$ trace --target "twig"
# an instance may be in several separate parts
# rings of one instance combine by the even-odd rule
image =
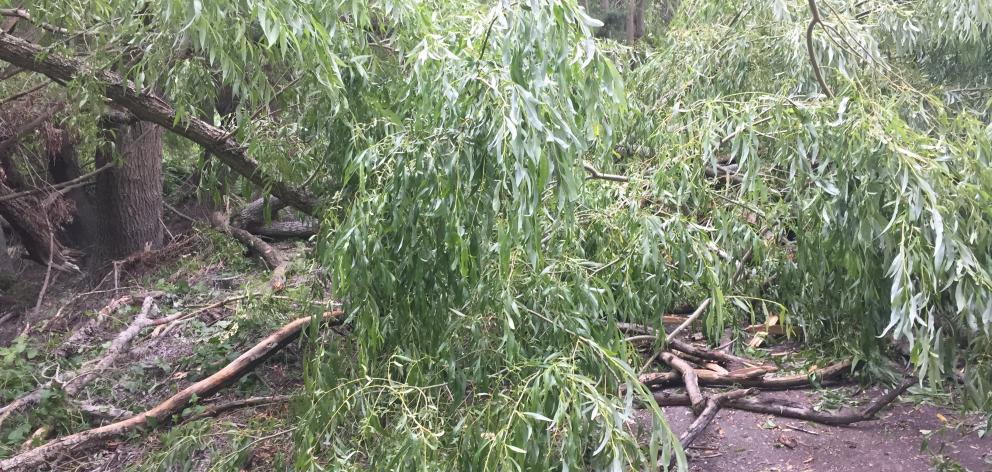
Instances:
[[[64,34],[69,33],[67,29],[42,22],[38,22],[34,21],[28,11],[21,8],[7,8],[3,9],[0,9],[0,16],[21,18],[34,24],[50,32]]]
[[[163,200],[163,205],[168,209],[178,216],[194,224],[198,223],[196,220],[182,212],[177,209],[167,202]]]
[[[630,181],[629,177],[621,175],[600,173],[596,168],[589,164],[584,164],[584,168],[589,174],[588,179],[597,179],[618,182],[628,182]]]
[[[108,169],[113,166],[113,163],[108,163],[93,171],[79,176],[70,180],[44,188],[37,188],[9,194],[0,197],[0,202],[12,200],[33,194],[42,193],[47,190],[51,191],[55,191],[59,194],[77,187],[81,184],[84,185],[88,184],[87,180]]]
[[[290,401],[294,397],[291,395],[273,395],[275,396],[254,397],[245,399],[241,399],[223,403],[207,405],[203,411],[190,416],[183,421],[194,421],[205,418],[219,415],[219,414],[236,409],[268,405],[278,403],[285,403]]]
[[[22,92],[16,93],[1,100],[0,101],[0,105],[17,100],[23,97],[31,94],[46,87],[52,83],[52,80],[47,80],[42,83],[29,89]]]
[[[55,230],[51,227],[51,223],[49,221],[50,234],[49,255],[49,259],[47,265],[46,273],[43,284],[39,292],[38,298],[34,310],[35,314],[40,310],[42,303],[50,282],[55,251],[54,252]]]
[[[794,425],[785,425],[786,428],[801,432],[812,435],[820,435],[820,433],[802,428]]]

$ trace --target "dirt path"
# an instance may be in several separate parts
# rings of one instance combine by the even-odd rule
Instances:
[[[720,472],[826,471],[835,472],[899,472],[941,470],[983,472],[992,470],[992,435],[980,439],[977,432],[971,431],[981,418],[959,416],[949,409],[905,403],[897,403],[882,412],[880,420],[844,428],[820,426],[799,421],[740,411],[722,410],[703,435],[688,452],[691,471]],[[669,407],[663,409],[671,427],[677,433],[685,430],[693,418],[689,408]],[[792,391],[762,394],[796,402],[808,403],[819,398],[819,393]],[[928,450],[920,450],[926,434],[931,434]],[[963,419],[968,426],[955,431],[951,428]],[[790,425],[809,432],[797,431]]]

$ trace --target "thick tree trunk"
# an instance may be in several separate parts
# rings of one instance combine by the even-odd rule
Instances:
[[[97,202],[101,217],[102,235],[100,243],[100,255],[102,259],[119,259],[141,250],[158,248],[162,242],[162,145],[163,129],[157,125],[142,121],[107,123],[106,131],[112,135],[113,149],[107,144],[99,149],[96,156],[96,166],[100,167],[114,159],[114,150],[120,153],[118,165],[97,176]]]

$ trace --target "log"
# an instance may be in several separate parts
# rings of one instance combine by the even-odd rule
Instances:
[[[42,74],[59,83],[69,82],[77,78],[87,76],[103,88],[106,97],[135,115],[138,119],[156,124],[198,144],[240,175],[260,187],[266,188],[288,204],[312,216],[317,214],[316,199],[279,178],[262,172],[258,163],[246,153],[245,148],[226,131],[195,117],[185,116],[180,120],[175,109],[157,95],[137,90],[132,82],[126,81],[119,75],[110,71],[87,72],[93,69],[81,60],[47,52],[41,46],[0,31],[0,59],[18,67]]]
[[[297,338],[302,331],[311,321],[311,316],[292,321],[271,334],[216,373],[186,388],[153,408],[122,421],[84,431],[53,440],[43,445],[7,459],[0,461],[0,471],[22,471],[35,470],[40,466],[64,454],[76,453],[98,444],[105,444],[109,439],[121,436],[143,426],[153,426],[165,423],[174,415],[181,413],[194,397],[205,398],[233,383],[262,363],[269,357]],[[342,311],[335,311],[325,314],[324,319],[335,323],[340,323]]]
[[[692,408],[695,414],[699,415],[705,407],[706,400],[700,390],[696,370],[685,361],[670,352],[662,352],[660,356],[663,361],[681,374],[686,390],[691,400]]]

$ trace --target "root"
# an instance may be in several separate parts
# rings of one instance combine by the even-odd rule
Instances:
[[[21,470],[36,470],[39,466],[64,454],[76,453],[98,444],[105,444],[109,439],[121,436],[140,427],[158,425],[166,422],[185,408],[194,396],[198,398],[205,398],[233,383],[262,363],[266,359],[297,338],[301,332],[311,321],[311,316],[295,320],[287,324],[267,337],[216,373],[188,387],[151,409],[124,420],[108,425],[84,431],[60,438],[0,462],[0,470],[6,471]],[[340,310],[325,314],[324,320],[340,322]]]

